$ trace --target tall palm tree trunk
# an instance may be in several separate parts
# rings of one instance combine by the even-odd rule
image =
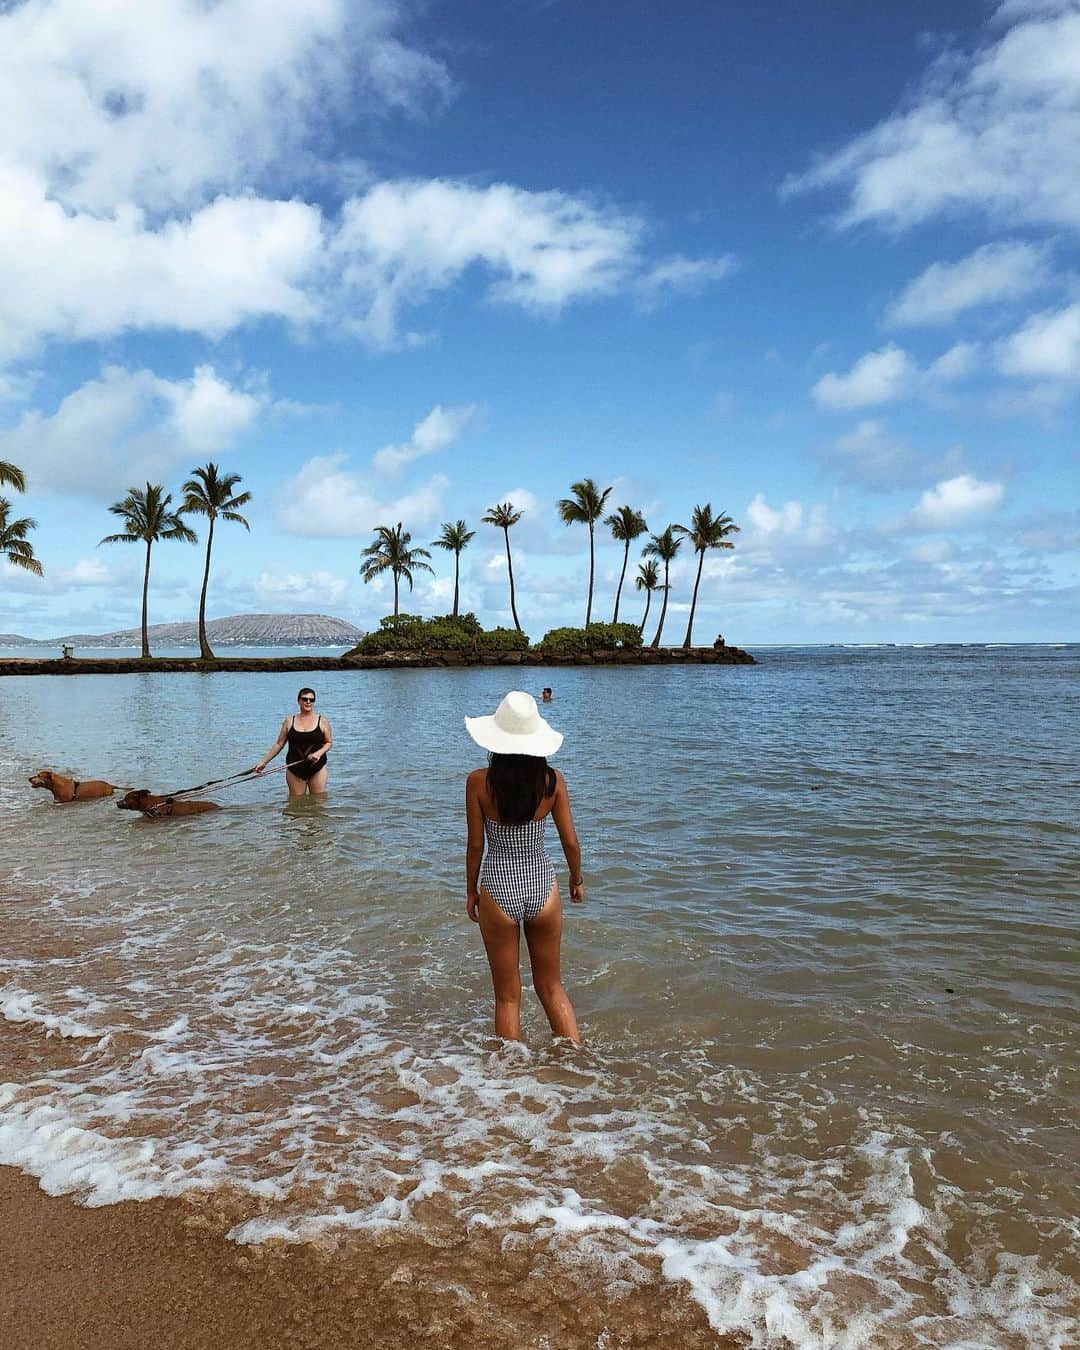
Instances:
[[[210,516],[204,572],[200,599],[199,618],[199,640],[201,659],[214,659],[214,654],[209,645],[206,630],[205,614],[214,527],[214,517]]]
[[[585,623],[586,627],[591,623],[591,612],[594,584],[594,530],[591,520],[589,524],[590,546],[590,568],[587,606]]]
[[[617,589],[615,601],[614,613],[612,623],[618,623],[618,617],[621,593],[627,567],[630,542],[628,538],[625,543],[624,552],[624,560]]]
[[[453,607],[453,617],[458,617],[459,607],[459,580],[460,552],[455,551],[455,581]]]
[[[668,580],[669,574],[669,565],[665,561],[665,570],[664,577],[665,581],[664,592],[664,597],[657,631],[651,645],[654,648],[659,648],[666,615],[669,592]]]
[[[643,618],[639,627],[639,633],[643,634],[646,625],[651,603],[652,590],[646,590],[647,600]]]
[[[520,633],[522,630],[516,609],[514,580],[512,568],[511,554],[508,528],[504,528],[509,579],[511,609],[516,630]]]
[[[151,655],[148,640],[148,589],[150,569],[151,543],[148,539],[146,549],[146,557],[142,597],[141,628],[142,651],[141,655],[143,659],[149,659]]]
[[[399,573],[395,570],[393,571],[394,593],[394,616],[396,619],[399,615]]]
[[[692,633],[699,587],[702,572],[704,556],[704,550],[700,550],[699,555],[699,562],[695,582],[687,630],[683,645],[684,649],[690,649],[692,642]]]

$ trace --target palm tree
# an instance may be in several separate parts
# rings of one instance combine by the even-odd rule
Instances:
[[[516,629],[519,633],[523,631],[517,615],[515,599],[515,589],[509,540],[509,529],[521,520],[522,511],[516,510],[509,501],[489,508],[482,518],[482,523],[487,523],[502,529],[504,533],[509,578],[511,611]]]
[[[100,543],[146,543],[146,554],[142,598],[141,630],[142,634],[142,659],[150,658],[147,620],[148,590],[152,543],[161,540],[177,540],[197,544],[197,536],[184,522],[180,511],[169,511],[172,495],[164,492],[163,486],[148,483],[144,491],[131,487],[125,499],[110,506],[109,511],[123,519],[126,527],[122,532],[106,536]]]
[[[410,548],[411,533],[403,530],[402,522],[393,527],[382,525],[375,528],[376,541],[362,552],[366,560],[359,571],[366,584],[387,570],[392,571],[394,584],[394,618],[399,616],[399,584],[402,576],[406,579],[412,592],[414,580],[413,572],[424,571],[434,575],[432,567],[424,560],[432,556],[428,550],[420,547]]]
[[[699,558],[687,630],[683,645],[687,650],[691,646],[694,617],[705,552],[711,548],[734,549],[734,544],[726,537],[740,530],[729,516],[721,512],[718,516],[713,517],[711,505],[707,503],[704,507],[694,506],[690,527],[676,524],[673,530],[691,542]]]
[[[26,538],[27,533],[36,527],[37,523],[34,519],[28,518],[9,520],[11,503],[0,497],[0,558],[4,558],[13,565],[28,571],[39,577],[43,575],[42,564],[35,558],[32,544]]]
[[[219,515],[222,519],[241,524],[249,531],[249,523],[237,510],[252,500],[249,492],[235,494],[235,489],[242,480],[239,474],[228,474],[220,478],[216,464],[209,462],[206,466],[193,470],[193,477],[182,485],[185,496],[181,510],[205,516],[209,521],[204,572],[199,607],[199,641],[201,658],[213,660],[214,654],[209,645],[206,632],[205,611],[215,522]]]
[[[439,547],[455,554],[455,577],[453,611],[453,616],[457,618],[459,609],[459,580],[460,554],[474,537],[475,532],[468,530],[464,520],[460,519],[455,523],[443,523],[440,535],[433,543],[433,547]]]
[[[618,623],[618,617],[621,593],[627,567],[630,543],[646,531],[648,527],[643,515],[629,506],[625,505],[605,518],[604,522],[610,529],[614,538],[624,544],[624,558],[615,600],[613,623]]]
[[[26,492],[26,482],[24,472],[12,462],[0,461],[0,485],[10,485],[17,491]]]
[[[651,594],[660,588],[658,565],[653,559],[638,563],[638,573],[635,579],[635,587],[639,590],[645,590],[647,595],[645,611],[638,631],[643,634],[651,603]]]
[[[675,535],[673,526],[669,525],[660,535],[653,534],[643,551],[644,556],[660,558],[664,565],[663,603],[657,631],[651,644],[652,648],[658,648],[665,619],[669,592],[669,569],[682,543],[682,538]]]
[[[601,516],[612,487],[605,488],[602,493],[590,477],[571,485],[572,498],[560,499],[558,506],[559,515],[565,524],[580,523],[587,524],[589,529],[590,565],[588,596],[585,622],[586,628],[590,623],[595,570],[594,547],[594,524]]]

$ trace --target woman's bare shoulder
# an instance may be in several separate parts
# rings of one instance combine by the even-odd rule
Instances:
[[[487,768],[477,768],[469,773],[466,780],[467,788],[471,790],[481,790],[486,786],[487,774]]]

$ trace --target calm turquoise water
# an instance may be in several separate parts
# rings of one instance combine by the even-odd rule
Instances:
[[[550,1044],[536,1003],[527,1008],[528,1049],[502,1048],[490,1037],[487,966],[463,907],[463,777],[478,759],[460,719],[493,708],[512,681],[505,670],[319,673],[312,681],[336,734],[328,801],[286,807],[281,776],[220,795],[221,815],[153,824],[95,802],[60,808],[24,782],[39,767],[164,791],[244,768],[267,749],[303,675],[144,675],[0,680],[0,880],[5,900],[0,1010],[42,1058],[35,1077],[0,1089],[0,1158],[93,1202],[230,1187],[240,1241],[402,1231],[521,1243],[610,1288],[682,1286],[704,1307],[715,1330],[742,1332],[754,1346],[1068,1346],[1075,1336],[1075,928],[1080,646],[768,650],[754,668],[526,670],[525,688],[556,687],[549,719],[567,735],[561,755],[584,848],[589,903],[568,913],[564,973],[587,1039],[581,1052]]]

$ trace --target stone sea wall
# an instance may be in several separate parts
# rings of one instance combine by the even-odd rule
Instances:
[[[66,659],[0,658],[0,676],[23,675],[67,675],[153,673],[276,672],[292,672],[338,670],[371,670],[482,666],[573,666],[722,665],[755,664],[755,658],[740,648],[728,646],[720,648],[670,648],[604,651],[562,659],[531,651],[479,655],[460,651],[432,651],[425,653],[394,653],[366,656],[290,656],[259,658],[219,656],[212,660],[181,657],[148,658],[81,658]]]

